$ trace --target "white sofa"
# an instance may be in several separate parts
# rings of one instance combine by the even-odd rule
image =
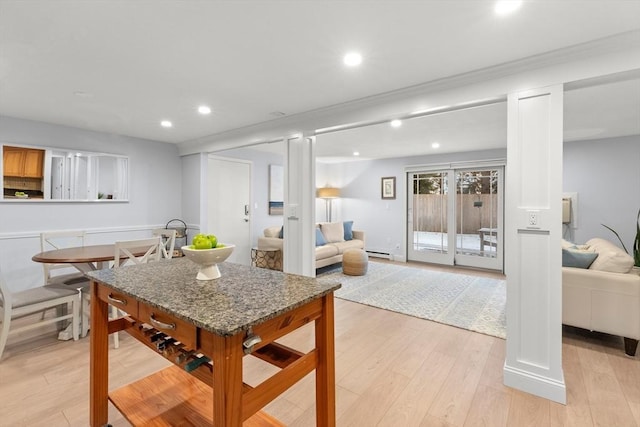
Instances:
[[[596,238],[588,241],[581,249],[598,253],[597,259],[587,268],[563,267],[562,272],[563,300],[563,324],[624,337],[626,355],[634,356],[640,339],[640,276],[637,271],[632,269],[634,259],[621,249],[607,240]]]
[[[357,249],[364,249],[365,241],[365,235],[364,231],[352,230],[352,240],[344,240],[344,237],[339,236],[338,228],[338,223],[319,223],[318,227],[322,233],[327,243],[323,245],[316,246],[315,251],[315,269],[342,262],[343,254],[345,250],[354,248]],[[258,238],[258,249],[265,250],[283,250],[283,239],[279,236],[282,226],[275,226],[264,229],[264,236]],[[338,234],[325,231],[328,229],[334,229]]]

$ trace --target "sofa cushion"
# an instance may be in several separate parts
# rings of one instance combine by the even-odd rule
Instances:
[[[571,267],[587,269],[594,261],[598,257],[598,253],[588,250],[581,250],[569,248],[562,248],[562,267]]]
[[[634,259],[622,249],[607,240],[599,238],[594,238],[586,242],[590,249],[598,253],[598,256],[589,268],[595,270],[619,273],[626,273],[630,271],[634,263]]]
[[[268,237],[277,238],[282,228],[282,226],[273,226],[265,229],[264,230],[264,237]]]
[[[353,221],[345,221],[343,222],[344,234],[344,241],[348,241],[353,239]]]
[[[283,240],[276,237],[259,237],[257,245],[258,249],[265,250],[283,250]]]
[[[352,249],[363,249],[364,245],[362,241],[360,240],[352,240],[348,241],[344,241],[327,244],[336,247],[338,251],[338,253],[342,254],[345,250]]]
[[[315,256],[316,260],[328,258],[333,256],[338,255],[338,248],[333,245],[327,244],[329,245],[320,246],[316,247],[315,252]]]
[[[336,222],[334,223],[321,223],[320,228],[324,236],[327,243],[331,243],[344,241],[344,227],[342,222]]]
[[[315,228],[315,245],[318,246],[322,246],[326,244],[327,243],[323,234],[319,228]]]

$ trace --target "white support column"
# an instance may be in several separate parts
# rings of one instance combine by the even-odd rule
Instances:
[[[508,95],[508,132],[505,213],[505,262],[507,281],[507,350],[504,368],[504,384],[564,404],[567,398],[562,367],[562,347],[561,224],[563,104],[563,88],[561,84]]]
[[[315,223],[315,159],[314,155],[315,137],[302,135],[298,137],[285,139],[286,147],[284,197],[284,250],[283,271],[315,278],[315,235],[314,231]]]

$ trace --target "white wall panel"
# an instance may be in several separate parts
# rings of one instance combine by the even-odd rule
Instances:
[[[562,84],[549,87],[510,94],[508,100],[508,129],[505,213],[505,267],[507,278],[507,354],[504,370],[504,384],[562,403],[566,403],[566,391],[562,368],[562,321],[561,252],[562,138],[563,92]]]
[[[283,268],[285,272],[315,277],[315,200],[316,196],[315,187],[315,163],[314,152],[315,138],[300,135],[294,138],[289,138],[285,141],[286,149],[284,206],[284,253]]]

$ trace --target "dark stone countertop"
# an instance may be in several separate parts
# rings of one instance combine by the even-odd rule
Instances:
[[[338,282],[326,279],[317,279],[260,268],[225,262],[218,264],[222,277],[209,281],[198,281],[195,277],[200,267],[187,258],[180,258],[114,269],[106,269],[87,273],[87,276],[117,291],[135,298],[139,301],[163,310],[179,318],[218,335],[225,336],[233,335],[323,296],[342,287]]]

